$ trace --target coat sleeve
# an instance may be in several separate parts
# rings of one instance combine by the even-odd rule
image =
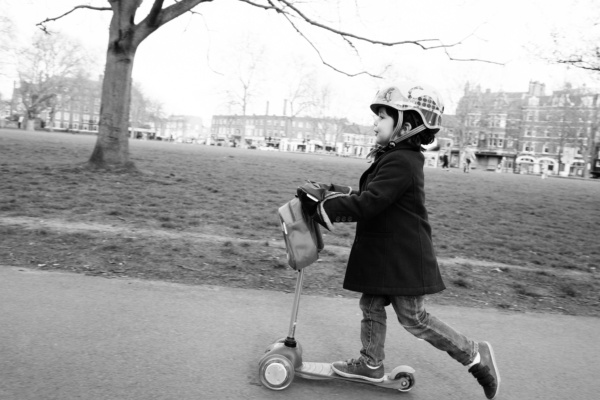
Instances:
[[[333,222],[353,222],[373,218],[399,199],[413,183],[415,166],[411,163],[409,158],[399,151],[385,156],[375,170],[372,178],[367,180],[367,185],[359,194],[340,197],[333,197],[325,200],[319,204],[318,214],[330,230]]]

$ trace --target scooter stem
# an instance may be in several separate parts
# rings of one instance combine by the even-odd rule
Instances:
[[[294,337],[295,333],[295,329],[297,324],[297,318],[299,307],[300,297],[302,289],[304,269],[299,269],[296,284],[295,293],[289,329],[288,336],[284,342],[287,347],[296,347],[296,342]]]

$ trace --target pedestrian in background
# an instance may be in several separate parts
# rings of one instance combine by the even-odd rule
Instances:
[[[442,156],[442,169],[445,170],[449,171],[449,161],[447,153],[444,153]]]
[[[541,177],[542,179],[546,179],[548,175],[548,169],[546,164],[542,165],[542,170]]]
[[[471,149],[467,148],[463,151],[463,172],[465,173],[469,173],[471,168],[471,163],[476,160]]]
[[[471,161],[470,158],[466,158],[465,161],[464,166],[464,168],[463,172],[468,173],[469,173]]]

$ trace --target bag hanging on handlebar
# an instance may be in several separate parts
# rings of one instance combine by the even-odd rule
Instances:
[[[285,242],[288,261],[288,265],[295,270],[300,270],[312,264],[319,258],[318,254],[324,247],[322,237],[319,226],[311,217],[305,215],[298,197],[290,201],[278,209],[278,213],[282,227]]]

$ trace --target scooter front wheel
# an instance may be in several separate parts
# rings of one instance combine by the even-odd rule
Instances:
[[[259,373],[260,379],[263,385],[272,390],[282,390],[287,388],[292,383],[295,373],[294,368],[291,362],[287,357],[277,354],[273,354],[264,358],[259,365]]]

